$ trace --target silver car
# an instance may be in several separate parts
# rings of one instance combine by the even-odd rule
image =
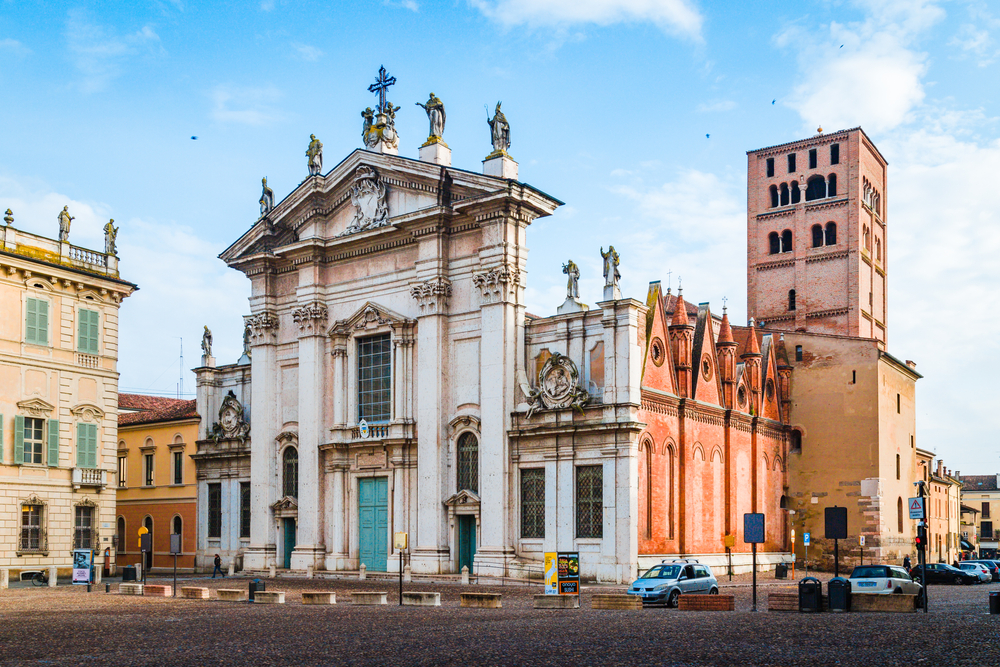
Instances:
[[[638,579],[632,583],[626,593],[641,597],[643,603],[665,603],[670,607],[676,607],[681,594],[719,594],[718,582],[708,566],[691,559],[684,560],[665,561],[651,568]]]
[[[913,580],[903,567],[892,565],[865,565],[855,567],[850,576],[852,593],[895,594],[919,594],[922,586]]]
[[[976,562],[959,562],[959,568],[977,575],[981,583],[987,583],[992,581],[992,575],[990,571],[984,564]]]

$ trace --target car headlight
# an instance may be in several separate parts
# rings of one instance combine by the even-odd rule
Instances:
[[[662,584],[655,587],[654,590],[662,590],[667,588],[671,585],[669,584]]]

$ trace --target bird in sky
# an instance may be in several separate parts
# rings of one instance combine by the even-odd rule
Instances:
[[[706,134],[706,136],[705,134],[706,138],[710,138],[710,134]]]
[[[191,136],[191,140],[196,140],[199,138],[196,136]]]
[[[772,105],[774,105],[776,101],[776,99],[772,100]]]

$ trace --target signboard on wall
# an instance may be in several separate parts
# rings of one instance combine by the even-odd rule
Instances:
[[[765,518],[763,513],[744,513],[744,543],[752,544],[755,543],[759,544],[765,542]]]
[[[580,595],[580,561],[578,552],[546,552],[545,557],[545,595]]]

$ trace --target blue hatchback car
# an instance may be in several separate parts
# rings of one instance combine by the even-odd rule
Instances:
[[[666,561],[651,568],[638,579],[632,583],[626,593],[641,597],[644,604],[663,603],[670,607],[676,607],[681,594],[719,594],[718,583],[710,568],[693,560],[680,560],[678,561]]]

